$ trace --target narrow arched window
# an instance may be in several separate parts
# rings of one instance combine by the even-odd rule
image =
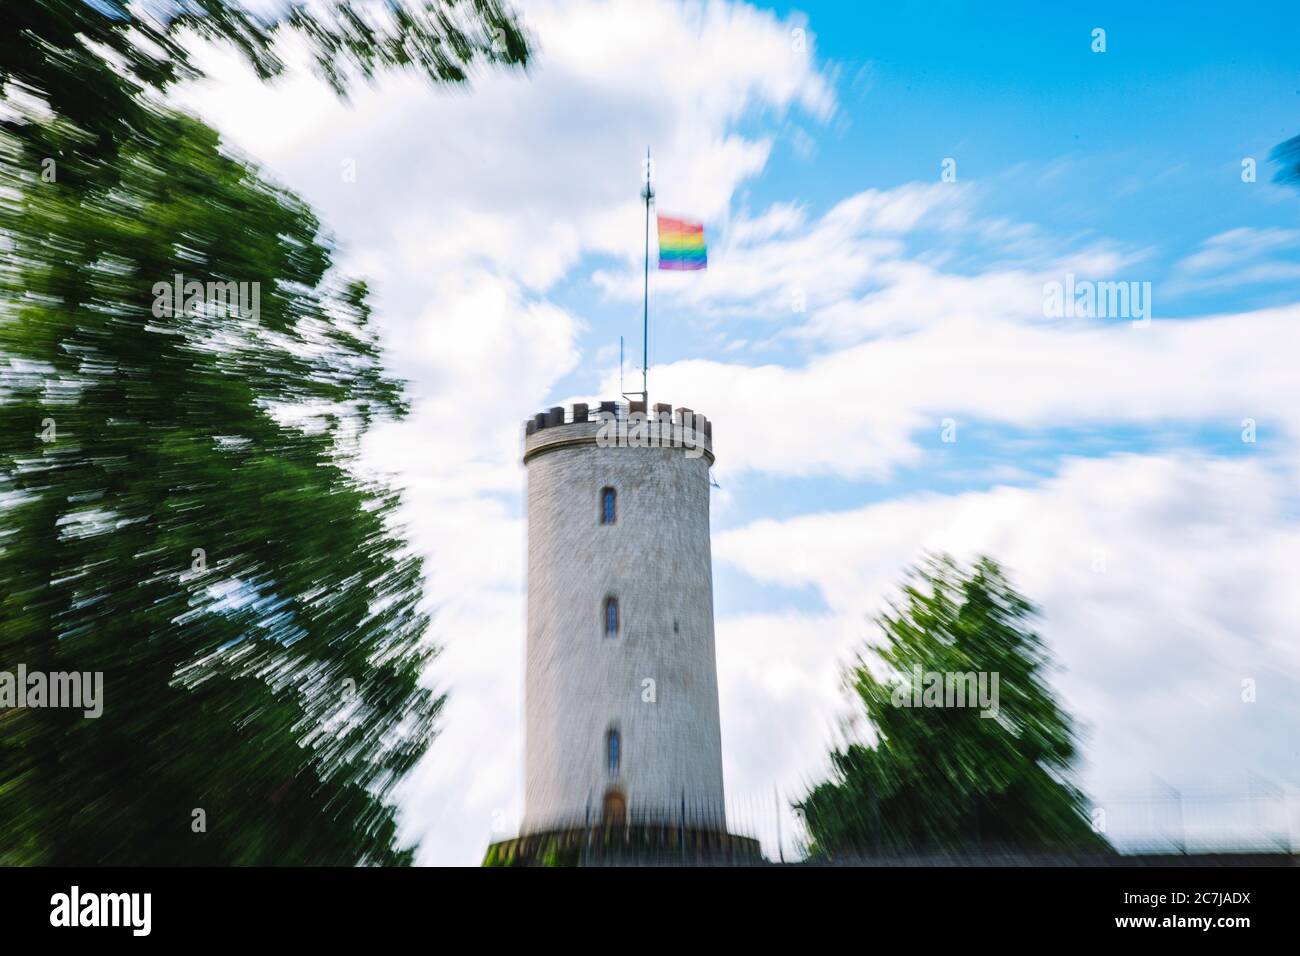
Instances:
[[[616,491],[611,487],[604,487],[601,492],[600,515],[600,523],[606,525],[614,524],[616,519]]]
[[[606,598],[604,608],[604,630],[606,638],[612,638],[617,637],[619,628],[619,618],[618,603],[616,598],[611,596]]]
[[[621,738],[618,730],[612,728],[607,732],[606,745],[608,770],[610,774],[615,774],[619,771],[621,756]]]

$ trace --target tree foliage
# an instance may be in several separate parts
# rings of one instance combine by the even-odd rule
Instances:
[[[220,152],[215,132],[184,116],[158,116],[150,125],[167,150],[148,140],[123,144],[119,186],[87,203],[78,189],[28,182],[2,222],[13,243],[0,276],[6,306],[0,325],[4,393],[0,411],[0,583],[0,661],[45,672],[103,672],[104,714],[37,708],[0,711],[0,825],[8,863],[395,863],[410,857],[396,849],[390,790],[428,745],[440,700],[417,684],[430,652],[423,644],[420,567],[391,528],[396,495],[354,474],[356,439],[374,418],[404,413],[399,386],[381,373],[362,284],[331,285],[329,252],[307,207],[261,180],[250,166]],[[153,287],[176,277],[260,283],[260,315],[228,314],[202,306],[159,316]],[[207,832],[195,831],[201,809]]]
[[[121,137],[146,125],[151,100],[143,93],[162,93],[174,83],[201,75],[187,56],[186,35],[231,46],[244,56],[262,80],[280,75],[286,67],[276,48],[276,38],[288,31],[305,41],[317,72],[342,96],[357,78],[371,79],[380,70],[417,70],[436,83],[463,83],[476,62],[525,65],[529,53],[526,36],[500,0],[393,0],[384,4],[336,0],[314,3],[284,2],[277,13],[260,16],[229,0],[159,0],[141,3],[124,0],[0,0],[0,94],[28,93],[47,104],[52,113],[84,132],[73,152],[64,154],[73,175],[112,171],[92,161],[111,157]],[[30,139],[39,156],[56,156],[50,149],[40,152],[44,124],[6,120],[11,133]]]
[[[1275,181],[1295,187],[1300,189],[1300,134],[1278,145],[1273,149],[1270,159],[1279,166],[1275,176]]]
[[[159,94],[196,71],[185,59],[184,32],[235,45],[265,78],[283,69],[273,46],[277,31],[297,31],[336,91],[381,69],[417,69],[436,82],[463,82],[476,60],[521,64],[528,55],[522,32],[496,1],[293,5],[264,20],[222,0],[139,4],[113,0],[0,0],[0,511],[0,671],[103,673],[103,715],[36,706],[0,708],[0,863],[394,864],[412,859],[397,841],[393,789],[429,745],[442,699],[418,682],[434,651],[424,640],[420,567],[394,525],[398,496],[357,468],[358,442],[373,421],[405,414],[401,385],[383,373],[363,283],[341,281],[312,210],[221,147],[212,129],[160,106]],[[233,313],[204,301],[158,309],[158,290],[177,278],[205,283],[257,284],[258,310]]]
[[[875,670],[861,656],[846,672],[845,681],[863,707],[872,741],[850,744],[831,753],[832,778],[813,787],[796,807],[803,815],[814,855],[881,852],[893,853],[1002,847],[1029,851],[1068,848],[1102,850],[1107,844],[1091,830],[1081,793],[1068,780],[1078,752],[1071,722],[1044,681],[1049,659],[1041,638],[1029,626],[1036,609],[1012,588],[995,562],[983,557],[967,571],[946,556],[932,558],[908,576],[899,601],[877,619],[884,640],[874,648]],[[996,716],[982,716],[978,706],[910,706],[918,668],[921,675],[998,674]]]

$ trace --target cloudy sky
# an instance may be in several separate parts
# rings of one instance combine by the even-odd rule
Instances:
[[[269,88],[224,53],[203,52],[210,77],[181,96],[272,176],[310,201],[337,242],[342,271],[370,279],[392,369],[410,381],[414,415],[373,435],[366,461],[405,487],[410,536],[426,557],[435,638],[444,648],[429,681],[451,693],[441,735],[403,793],[403,831],[427,864],[478,864],[489,841],[511,835],[522,810],[524,539],[520,422],[547,405],[617,396],[619,335],[639,365],[642,155],[653,149],[659,210],[703,220],[709,244],[708,272],[652,276],[652,398],[702,410],[715,422],[714,561],[724,760],[732,812],[775,850],[776,805],[819,774],[851,708],[839,686],[840,665],[876,634],[870,619],[923,550],[994,554],[1045,614],[1040,627],[1059,665],[1054,684],[1087,733],[1082,783],[1122,828],[1146,795],[1176,789],[1212,817],[1211,798],[1300,785],[1300,373],[1300,194],[1272,182],[1271,148],[1300,132],[1297,8],[1192,7],[1177,22],[1107,3],[1076,13],[1013,5],[815,4],[769,8],[728,2],[532,0],[517,4],[538,51],[527,73],[479,75],[471,90],[434,90],[415,78],[391,77],[342,103],[303,70]],[[1068,279],[1149,288],[1151,319],[1045,315],[1045,287]]]

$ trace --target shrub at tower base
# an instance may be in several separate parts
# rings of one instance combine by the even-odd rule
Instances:
[[[982,557],[968,570],[945,556],[930,558],[906,580],[901,599],[877,620],[885,639],[872,650],[880,666],[872,667],[861,657],[846,671],[845,682],[863,705],[872,740],[832,752],[833,778],[814,787],[796,807],[804,817],[813,858],[990,851],[1108,853],[1109,845],[1091,828],[1082,793],[1068,782],[1077,754],[1073,725],[1045,682],[1049,661],[1043,642],[1027,624],[1037,614],[1033,606],[1013,589],[994,560]],[[953,684],[963,689],[980,688],[979,700],[953,698]]]

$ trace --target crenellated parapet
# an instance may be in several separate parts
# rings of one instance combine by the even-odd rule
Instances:
[[[714,461],[712,442],[712,423],[704,415],[684,406],[673,408],[669,403],[657,403],[648,408],[645,401],[602,401],[596,409],[585,403],[575,403],[569,407],[555,406],[528,419],[524,427],[524,463],[546,450],[578,444],[594,444],[604,447],[624,447],[683,448],[689,457],[707,457],[710,466]]]

